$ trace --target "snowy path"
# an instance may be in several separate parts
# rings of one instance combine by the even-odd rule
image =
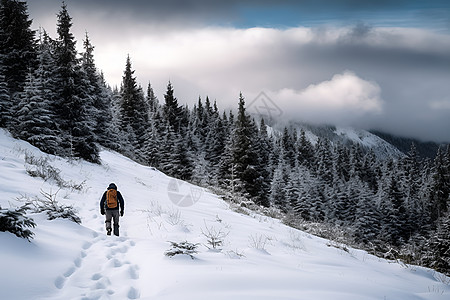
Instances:
[[[125,237],[109,237],[95,233],[90,241],[84,243],[81,248],[78,255],[74,260],[72,265],[62,274],[55,279],[54,284],[61,292],[52,299],[82,299],[86,300],[103,299],[109,299],[113,296],[118,299],[138,299],[140,296],[140,291],[136,284],[136,280],[139,279],[139,266],[133,262],[127,254],[130,248],[135,246],[135,242]]]

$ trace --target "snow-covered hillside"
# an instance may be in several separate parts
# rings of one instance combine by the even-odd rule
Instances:
[[[59,158],[48,156],[26,143],[12,139],[5,131],[0,130],[0,205],[5,208],[23,205],[19,200],[41,197],[40,191],[55,194],[60,204],[75,206],[82,221],[81,225],[63,219],[47,220],[45,214],[31,214],[37,225],[34,238],[31,242],[9,233],[0,232],[0,299],[7,299],[246,299],[346,299],[450,299],[449,278],[425,268],[401,265],[372,256],[363,251],[352,249],[345,251],[328,241],[285,226],[275,219],[253,213],[244,214],[235,212],[221,199],[207,191],[173,179],[152,168],[141,166],[118,154],[107,151],[101,151],[102,166],[79,161],[69,162]],[[121,218],[120,237],[106,236],[104,230],[104,218],[99,211],[99,199],[110,182],[115,182],[125,199],[125,216]],[[82,190],[59,189],[54,181],[29,176],[26,169],[33,167],[25,163],[25,155],[38,159],[48,157],[48,164],[60,170],[59,177],[69,185],[82,184]],[[199,243],[198,252],[193,260],[188,256],[167,257],[163,254],[171,247],[169,241]],[[208,250],[207,233],[224,233],[222,250]]]
[[[349,127],[341,127],[321,125],[316,125],[300,123],[290,123],[288,127],[290,126],[296,129],[298,134],[303,130],[308,140],[314,145],[316,144],[319,138],[327,139],[333,143],[340,143],[345,145],[352,144],[360,145],[363,149],[369,149],[380,159],[391,158],[395,159],[405,156],[398,148],[374,134],[366,130]],[[280,130],[282,128],[276,125],[274,125]]]

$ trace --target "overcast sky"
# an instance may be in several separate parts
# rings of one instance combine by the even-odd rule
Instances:
[[[130,55],[137,79],[145,88],[150,81],[161,103],[169,79],[173,84],[178,102],[193,105],[200,95],[203,100],[208,95],[212,101],[216,100],[220,109],[236,108],[240,91],[245,96],[249,111],[267,113],[269,107],[271,115],[286,119],[382,130],[394,134],[428,140],[450,142],[450,1],[326,0],[291,1],[287,0],[244,1],[178,0],[147,1],[141,0],[65,0],[73,20],[73,32],[79,44],[79,51],[86,31],[95,47],[96,64],[103,72],[109,85],[120,85],[127,55]],[[34,28],[43,27],[56,38],[56,16],[61,6],[61,0],[29,0],[28,5]]]

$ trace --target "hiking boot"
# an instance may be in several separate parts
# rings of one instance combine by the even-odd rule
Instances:
[[[111,229],[109,229],[111,228],[107,229],[107,235],[111,235]]]

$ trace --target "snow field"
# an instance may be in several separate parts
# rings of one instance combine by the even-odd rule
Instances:
[[[142,166],[118,154],[107,151],[101,151],[102,166],[76,161],[70,162],[54,157],[49,157],[50,164],[61,171],[61,176],[66,182],[83,183],[82,191],[58,188],[54,182],[31,177],[25,172],[24,151],[41,158],[46,155],[26,143],[12,139],[5,131],[0,130],[0,205],[4,208],[21,205],[17,198],[25,195],[30,198],[40,195],[39,190],[56,192],[61,204],[72,205],[77,209],[82,220],[81,225],[62,219],[48,221],[44,213],[31,215],[36,223],[35,236],[31,243],[8,233],[0,232],[0,299],[168,299],[346,299],[448,299],[450,291],[449,278],[424,268],[402,265],[377,258],[362,251],[349,248],[347,252],[334,246],[328,241],[288,227],[274,219],[252,213],[246,215],[233,212],[227,203],[205,190],[193,205],[185,207],[174,205],[170,185],[173,179],[152,168]],[[125,216],[121,218],[120,237],[105,236],[104,218],[99,211],[99,199],[110,182],[116,183],[125,200]],[[167,257],[163,253],[170,248],[169,241],[199,243],[198,252],[193,260],[188,256]],[[209,231],[224,233],[223,244],[220,250],[209,249],[204,233]],[[194,187],[182,182],[182,193]]]

